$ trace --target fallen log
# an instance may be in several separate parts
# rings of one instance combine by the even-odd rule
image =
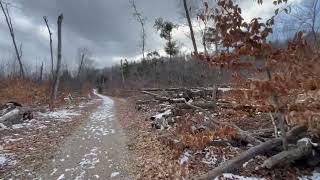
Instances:
[[[249,143],[253,145],[256,145],[261,143],[261,141],[254,137],[249,133],[243,130],[237,126],[233,124],[216,121],[212,119],[210,120],[218,126],[219,126],[223,125],[232,127],[237,130],[237,139],[240,139],[238,140],[243,141]],[[186,107],[192,108],[204,113],[205,114],[209,117],[212,115],[205,109],[196,105],[186,101],[184,98],[178,99],[171,99],[167,97],[164,97],[160,95],[153,93],[145,91],[142,91],[142,93],[153,96],[154,98],[162,101],[166,101],[172,103],[179,103],[183,102]]]
[[[261,167],[270,169],[278,165],[287,164],[288,164],[295,161],[300,159],[312,153],[312,143],[310,139],[306,138],[302,139],[304,140],[299,140],[297,143],[297,147],[293,149],[287,151],[283,151],[278,154],[275,155],[264,161],[263,166]]]
[[[212,88],[202,88],[198,87],[200,88],[163,88],[165,89],[157,88],[148,88],[142,89],[142,92],[158,92],[162,91],[168,92],[182,93],[186,96],[190,98],[194,98],[199,97],[204,98],[208,96],[212,96]]]
[[[152,92],[157,91],[179,91],[187,89],[185,88],[145,88],[141,90],[144,91],[154,91]]]
[[[225,126],[229,126],[233,128],[237,131],[237,139],[241,141],[243,141],[249,143],[253,145],[257,145],[263,142],[254,137],[248,132],[243,130],[234,124],[224,122],[220,122],[211,118],[210,121],[211,122],[217,125],[216,126],[216,127]],[[209,117],[210,117],[210,113],[208,113],[208,111],[200,107],[194,105],[188,102],[185,102],[186,105],[190,107],[200,111],[207,115]]]
[[[203,108],[204,109],[215,109],[216,105],[210,102],[194,102],[196,103],[191,103],[192,105]],[[191,109],[194,107],[190,107],[192,106],[185,104],[187,103],[179,103],[175,105],[177,106],[176,107],[180,109]]]
[[[7,127],[2,123],[0,123],[0,131],[7,129]]]
[[[28,119],[32,119],[33,117],[32,111],[30,109],[24,108],[20,108],[18,107],[14,109],[0,117],[0,123],[1,123],[6,126],[10,126],[16,124],[22,123],[24,119],[25,120]]]
[[[273,128],[269,128],[265,129],[262,129],[251,132],[251,135],[255,137],[258,137],[269,138],[273,136],[274,130]]]
[[[14,109],[9,112],[8,112],[2,116],[0,117],[0,121],[1,123],[9,121],[15,119],[19,118],[21,115],[21,110],[17,108],[15,109]]]
[[[162,96],[158,94],[153,93],[146,91],[142,91],[143,94],[145,94],[153,96],[155,99],[160,101],[161,102],[177,103],[184,103],[185,101],[185,99],[183,98],[172,99],[164,96]]]
[[[150,103],[158,102],[155,100],[139,100],[136,102],[136,105],[151,104]]]
[[[271,140],[270,140],[259,145],[251,148],[248,150],[242,153],[238,156],[228,161],[227,161],[218,167],[210,171],[206,174],[200,176],[194,177],[191,179],[198,180],[212,179],[224,173],[230,173],[242,166],[243,164],[256,156],[264,153],[282,144],[282,138],[276,138]],[[295,127],[290,131],[286,134],[288,141],[296,141],[300,134],[301,134],[307,130],[308,129],[304,126],[299,126]]]

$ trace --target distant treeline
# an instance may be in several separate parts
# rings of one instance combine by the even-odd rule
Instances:
[[[127,60],[123,60],[121,64],[103,70],[102,76],[97,81],[99,85],[107,89],[122,88],[126,88],[130,89],[132,88],[155,87],[180,87],[203,86],[211,86],[214,84],[225,83],[230,80],[230,74],[224,70],[223,71],[216,67],[210,67],[202,61],[185,56],[177,56],[170,59],[165,57],[148,58],[137,62],[128,62]]]

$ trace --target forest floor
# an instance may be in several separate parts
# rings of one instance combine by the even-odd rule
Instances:
[[[198,143],[199,139],[195,136],[185,142],[191,146],[189,148],[179,147],[178,142],[180,138],[184,136],[183,132],[178,132],[179,128],[173,126],[166,129],[157,129],[153,128],[150,122],[150,117],[157,116],[159,109],[159,104],[155,103],[144,104],[142,108],[136,105],[137,100],[146,100],[144,95],[135,95],[122,98],[115,98],[115,106],[117,110],[117,117],[128,135],[130,144],[129,149],[136,158],[138,163],[133,174],[134,179],[189,179],[194,176],[204,173],[214,168],[245,151],[250,145],[244,145],[234,144],[230,145],[231,142],[225,144],[222,137],[220,146],[220,140],[215,141],[217,145],[210,145],[202,149],[192,147]],[[215,179],[228,179],[226,180],[239,179],[241,180],[248,179],[320,179],[319,169],[309,168],[301,168],[298,166],[290,166],[269,170],[259,168],[261,164],[266,157],[261,155],[243,164],[241,169],[232,174],[226,173]],[[259,122],[262,120],[256,117],[247,119],[247,122],[235,122],[241,127],[245,129],[259,129]],[[184,118],[189,117],[189,121],[194,121],[202,113],[196,112],[185,112]],[[221,111],[215,117],[222,118],[228,117],[230,112]],[[178,126],[182,122],[177,122]]]
[[[222,128],[220,134],[210,134],[210,136],[220,136],[214,144],[203,147],[200,142],[207,134],[199,133],[201,140],[193,134],[188,134],[187,129],[182,127],[201,119],[203,113],[192,110],[183,112],[175,123],[167,128],[154,128],[149,117],[159,116],[160,107],[158,103],[153,103],[137,106],[137,100],[144,100],[144,95],[125,96],[125,98],[109,97],[101,95],[95,92],[91,99],[68,108],[61,108],[54,112],[36,112],[33,119],[13,126],[9,129],[0,132],[0,179],[76,179],[80,180],[85,179],[189,179],[195,175],[202,174],[245,151],[250,145],[235,144],[230,141],[224,142],[227,137],[221,136],[230,133],[228,129]],[[243,164],[241,169],[231,174],[224,174],[218,179],[319,179],[320,173],[311,168],[287,167],[268,170],[258,168],[266,157],[261,155]],[[259,120],[257,116],[251,118],[245,117],[246,121],[234,121],[237,125],[246,130],[251,129],[259,129]],[[214,116],[219,120],[232,120],[232,112],[220,110]]]
[[[126,132],[130,142],[128,145],[130,151],[135,158],[137,163],[134,169],[133,176],[134,179],[181,179],[183,173],[183,169],[180,165],[179,162],[169,147],[160,142],[158,138],[158,134],[154,133],[145,120],[149,116],[151,112],[139,113],[135,108],[134,104],[134,100],[130,98],[122,99],[124,98],[115,98],[115,106],[117,110],[117,116],[122,126]]]
[[[121,127],[115,117],[115,111],[112,99],[102,95],[95,93],[95,97],[90,101],[81,103],[77,106],[71,108],[58,110],[54,112],[40,112],[36,113],[33,120],[14,126],[9,130],[2,131],[0,140],[1,144],[0,155],[0,178],[8,179],[12,178],[29,179],[119,179],[130,179],[129,164],[129,154],[127,150],[127,141],[125,135],[122,131]]]

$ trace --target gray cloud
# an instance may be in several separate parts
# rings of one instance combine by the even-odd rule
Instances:
[[[36,60],[47,58],[47,63],[49,63],[49,44],[46,29],[42,17],[47,15],[52,29],[56,30],[56,21],[57,17],[60,13],[64,13],[63,32],[63,54],[65,63],[72,65],[75,61],[77,49],[82,47],[86,47],[91,50],[99,66],[111,65],[116,62],[117,57],[135,57],[140,54],[140,26],[132,16],[132,10],[127,0],[13,0],[19,8],[11,8],[12,15],[18,43],[22,43],[24,48],[24,54],[23,59],[29,63],[35,64]],[[178,0],[136,0],[137,7],[147,18],[147,49],[152,50],[158,49],[163,49],[163,42],[152,26],[155,18],[161,17],[181,24],[183,19],[180,14],[182,8],[177,8]],[[0,37],[2,41],[0,43],[0,54],[10,54],[11,44],[11,40],[2,13],[0,14]],[[179,37],[184,47],[191,47],[189,41],[184,35],[180,33]],[[255,8],[247,8],[252,10],[253,13]],[[247,1],[252,4],[252,0]],[[55,47],[57,42],[54,42]]]

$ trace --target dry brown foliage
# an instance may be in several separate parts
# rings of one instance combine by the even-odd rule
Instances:
[[[50,88],[48,83],[39,84],[30,80],[14,79],[16,78],[12,79],[5,79],[1,80],[0,89],[0,104],[4,104],[10,101],[14,101],[20,103],[24,105],[40,105],[47,104],[48,100],[48,92]]]
[[[200,55],[200,59],[205,60],[208,64],[230,69],[235,71],[235,82],[240,86],[245,84],[250,86],[241,86],[249,89],[245,97],[239,93],[233,93],[232,95],[235,101],[239,103],[263,107],[265,111],[273,111],[272,106],[276,106],[272,98],[275,94],[278,97],[279,109],[292,124],[307,124],[313,130],[315,125],[310,126],[310,118],[314,122],[319,112],[318,94],[320,87],[320,50],[316,47],[310,47],[304,39],[304,34],[301,32],[297,32],[294,38],[288,44],[287,48],[280,49],[272,47],[270,43],[267,42],[267,38],[273,31],[272,27],[276,21],[275,18],[280,12],[289,12],[286,8],[280,10],[279,8],[275,10],[275,15],[265,22],[258,18],[254,18],[249,22],[245,22],[241,14],[241,8],[231,0],[217,0],[218,6],[210,17],[221,35],[223,46],[230,50],[218,53],[213,56]],[[285,1],[275,1],[275,5],[287,2]],[[316,134],[320,134],[320,129],[318,129]],[[242,71],[242,77],[238,76]]]

